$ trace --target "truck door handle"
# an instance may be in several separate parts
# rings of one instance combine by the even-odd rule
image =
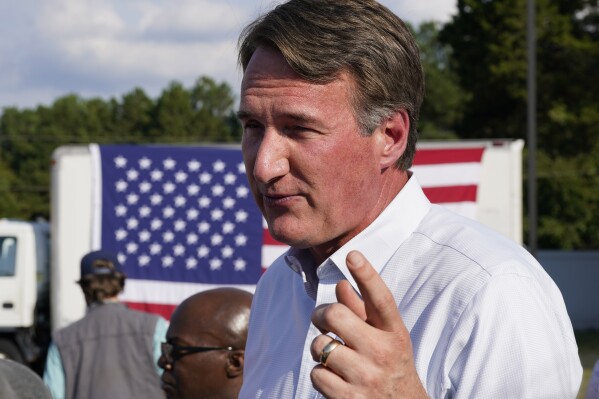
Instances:
[[[14,306],[12,302],[6,302],[2,304],[2,308],[7,309],[12,309]]]

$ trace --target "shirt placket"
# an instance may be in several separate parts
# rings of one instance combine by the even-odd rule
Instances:
[[[312,324],[311,324],[305,339],[301,366],[295,398],[299,399],[302,398],[323,398],[323,396],[314,389],[310,378],[310,374],[312,370],[318,363],[312,359],[310,348],[313,341],[321,332]],[[315,308],[320,305],[337,302],[335,288],[338,281],[344,279],[343,275],[334,263],[329,259],[317,269],[317,275],[319,280],[315,304]],[[332,334],[332,338],[336,337]]]

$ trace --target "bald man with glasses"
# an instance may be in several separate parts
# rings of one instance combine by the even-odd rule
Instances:
[[[251,301],[253,297],[251,293],[233,288],[219,288],[192,295],[180,304],[173,314],[166,336],[166,342],[162,343],[162,353],[157,365],[163,369],[161,384],[169,399],[205,398],[237,398],[242,384],[244,360],[244,350],[246,342]]]

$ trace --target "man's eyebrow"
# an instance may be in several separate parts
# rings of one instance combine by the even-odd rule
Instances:
[[[288,113],[283,116],[286,118],[295,121],[299,123],[314,123],[317,119],[316,117],[308,113],[300,112],[291,112],[293,113]],[[236,113],[238,119],[243,120],[247,119],[251,119],[255,115],[245,110],[238,110]]]
[[[250,118],[252,114],[246,111],[242,110],[238,110],[236,113],[237,118],[240,119],[246,119]]]
[[[287,115],[288,118],[296,121],[299,122],[305,123],[314,121],[316,118],[315,119],[312,115],[305,113],[291,113]]]
[[[171,337],[166,339],[166,342],[170,343],[171,345],[182,346],[194,346],[187,341],[178,337]]]

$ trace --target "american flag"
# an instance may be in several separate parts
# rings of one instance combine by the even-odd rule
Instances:
[[[485,147],[481,146],[467,147],[451,147],[437,148],[433,146],[421,147],[417,150],[414,160],[412,170],[417,177],[426,195],[431,202],[443,205],[451,210],[469,218],[476,219],[477,207],[477,189],[479,185]]]
[[[99,190],[95,193],[99,212],[94,230],[99,246],[117,253],[127,275],[125,290],[120,298],[133,308],[163,315],[167,319],[178,304],[193,293],[223,285],[232,286],[252,291],[265,268],[288,248],[271,237],[249,189],[239,148],[180,146],[102,145],[92,152],[96,156],[96,175],[100,177]],[[444,204],[461,214],[472,217],[476,214],[476,190],[480,176],[480,167],[484,147],[446,149],[418,149],[413,169],[431,202]]]

